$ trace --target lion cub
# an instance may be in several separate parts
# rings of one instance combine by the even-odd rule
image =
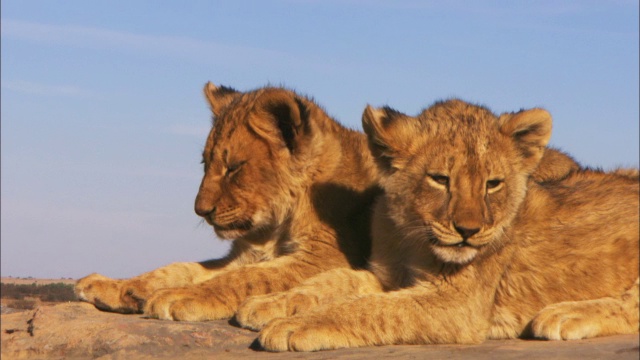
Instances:
[[[476,343],[489,339],[529,336],[550,339],[572,339],[635,332],[639,329],[638,309],[639,183],[637,170],[610,173],[588,170],[572,171],[557,181],[537,182],[530,177],[539,164],[551,133],[552,118],[546,110],[535,109],[496,116],[486,109],[456,99],[434,104],[417,117],[410,117],[388,108],[364,110],[363,123],[373,153],[384,177],[381,183],[385,193],[376,204],[372,225],[373,242],[370,268],[375,277],[363,271],[346,272],[331,281],[350,285],[356,294],[360,288],[382,288],[386,292],[364,291],[354,298],[320,306],[303,314],[270,321],[258,336],[262,346],[271,351],[303,351],[389,344]]]
[[[378,170],[368,148],[366,135],[341,126],[312,101],[286,89],[268,87],[244,93],[209,83],[203,89],[215,118],[203,153],[204,175],[195,203],[195,211],[209,223],[220,238],[233,240],[232,250],[226,258],[198,263],[176,263],[127,280],[113,280],[97,274],[90,275],[78,281],[76,291],[80,298],[105,310],[126,313],[144,312],[150,316],[165,319],[197,321],[232,317],[241,302],[249,296],[287,290],[307,278],[330,269],[360,267],[365,264],[370,248],[369,230],[370,211],[374,198],[378,193]]]

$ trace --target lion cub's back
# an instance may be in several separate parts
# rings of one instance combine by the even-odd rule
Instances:
[[[539,300],[540,304],[531,303],[533,307],[547,305],[554,302],[570,300],[591,299],[622,294],[638,277],[639,247],[639,180],[632,177],[590,170],[578,172],[562,182],[539,187],[533,186],[528,195],[524,210],[515,229],[519,244],[512,275],[526,280],[527,287],[531,289],[533,298]]]
[[[612,296],[619,296],[631,287],[638,277],[639,257],[639,229],[638,218],[640,190],[638,178],[620,173],[605,173],[598,171],[582,170],[559,182],[541,185],[532,184],[518,219],[514,224],[512,236],[517,242],[517,249],[501,281],[496,294],[492,328],[490,337],[502,338],[519,336],[527,323],[534,315],[548,305],[560,302],[595,299]]]
[[[532,213],[531,220],[524,219],[526,232],[524,250],[528,250],[530,256],[546,263],[551,262],[550,267],[562,267],[579,277],[582,264],[608,272],[617,269],[633,267],[636,273],[634,278],[629,280],[629,284],[637,278],[638,265],[640,186],[639,178],[616,172],[608,173],[591,170],[585,170],[578,172],[561,182],[544,186],[540,189],[534,187],[528,197],[529,207],[537,203],[536,194],[548,199],[544,202],[549,206],[536,210],[527,209]]]

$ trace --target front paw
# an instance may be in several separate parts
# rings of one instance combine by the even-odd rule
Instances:
[[[267,323],[273,319],[287,316],[286,311],[286,296],[284,292],[264,295],[254,296],[249,298],[239,306],[238,310],[235,316],[237,322],[244,328],[255,330],[261,330]]]
[[[136,311],[136,313],[143,313],[146,302],[151,296],[155,290],[151,285],[151,283],[141,280],[133,279],[123,281],[120,287],[120,298],[122,303],[126,304]]]
[[[123,313],[133,313],[140,312],[136,302],[128,301],[121,297],[122,288],[124,281],[109,278],[99,274],[95,273],[83,278],[77,281],[74,290],[75,294],[79,299],[93,304],[100,310]]]
[[[230,304],[224,302],[225,298],[220,295],[199,287],[192,287],[158,290],[146,302],[144,312],[147,316],[165,320],[188,321],[203,321],[229,318],[233,315],[235,308]]]
[[[551,340],[575,340],[597,336],[601,329],[601,325],[599,320],[606,309],[593,303],[585,302],[564,302],[551,305],[545,308],[537,314],[531,322],[531,328],[533,336],[537,338]]]
[[[277,352],[286,351],[316,351],[343,348],[359,345],[352,344],[349,333],[342,333],[335,322],[330,319],[324,319],[312,316],[296,316],[292,317],[275,319],[267,324],[265,328],[261,331],[258,339],[261,345],[265,350]]]
[[[290,291],[251,297],[241,304],[236,315],[236,319],[242,327],[254,330],[260,330],[270,321],[276,318],[298,315],[312,308],[318,304],[317,297],[312,295],[293,291]]]

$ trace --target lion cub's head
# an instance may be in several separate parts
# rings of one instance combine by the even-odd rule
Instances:
[[[457,99],[437,103],[424,111],[417,117],[410,117],[386,107],[378,109],[367,107],[363,115],[363,125],[369,139],[370,147],[386,177],[383,181],[390,216],[405,238],[415,244],[425,243],[438,259],[447,263],[466,264],[501,239],[504,229],[512,222],[526,193],[528,177],[537,167],[550,137],[552,120],[548,111],[535,109],[496,116],[485,108],[469,104]]]
[[[217,87],[209,82],[203,89],[214,116],[214,121],[203,152],[204,174],[195,203],[195,212],[212,225],[217,235],[222,239],[251,238],[272,230],[284,221],[288,213],[299,182],[292,163],[303,151],[304,141],[309,131],[307,101],[296,96],[293,92],[279,88],[266,88],[244,93],[225,87]]]

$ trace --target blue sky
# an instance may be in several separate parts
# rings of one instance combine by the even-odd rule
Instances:
[[[194,261],[223,256],[228,247],[192,211],[201,174],[200,155],[210,124],[210,115],[200,90],[207,80],[245,90],[269,84],[283,85],[315,98],[330,114],[349,127],[360,129],[360,118],[365,105],[389,105],[412,115],[440,98],[456,97],[487,105],[497,113],[538,106],[548,109],[554,117],[552,144],[567,151],[584,164],[609,169],[618,166],[639,166],[639,49],[638,4],[637,0],[585,1],[416,1],[339,0],[213,1],[1,1],[1,276],[78,277],[97,271],[113,277],[128,277],[174,261]]]

